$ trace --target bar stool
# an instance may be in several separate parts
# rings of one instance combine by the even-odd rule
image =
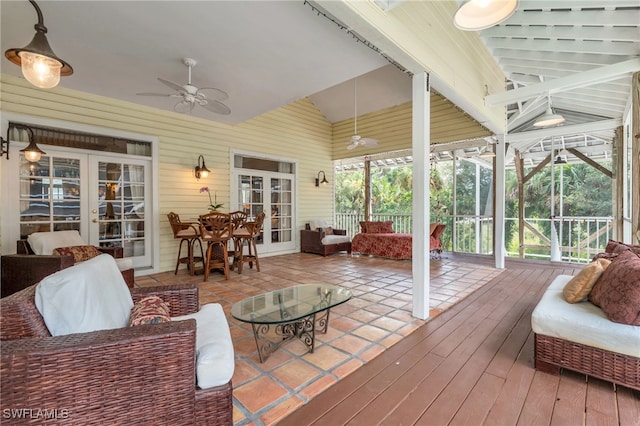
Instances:
[[[180,243],[176,266],[174,273],[176,276],[180,264],[182,263],[186,264],[190,275],[194,275],[195,271],[195,263],[200,262],[204,264],[204,257],[199,229],[193,223],[185,222],[181,222],[179,215],[173,212],[167,214],[168,219],[173,231],[174,239],[180,239]],[[194,246],[197,241],[199,243],[201,256],[199,257],[194,257]],[[186,242],[187,244],[187,257],[181,257],[182,244]]]
[[[245,262],[249,262],[249,267],[252,268],[255,261],[257,271],[260,271],[258,254],[257,249],[256,238],[260,235],[266,214],[262,212],[256,216],[255,221],[246,221],[243,226],[234,233],[234,238],[236,239],[239,250],[238,273],[241,274]],[[244,245],[246,241],[248,249],[248,254],[244,255]]]
[[[231,219],[232,225],[232,231],[234,234],[243,226],[246,221],[248,216],[246,212],[242,211],[235,211],[229,213]],[[233,257],[233,261],[230,266],[231,271],[237,266],[241,255],[241,246],[239,244],[240,239],[233,237],[234,245],[233,250],[229,250],[228,253],[229,257]]]
[[[223,269],[226,279],[229,280],[229,274],[230,266],[228,250],[228,243],[232,236],[232,223],[229,214],[215,212],[209,214],[200,216],[200,227],[201,241],[206,242],[207,246],[205,261],[205,275],[204,280],[207,281],[212,268],[218,267]]]

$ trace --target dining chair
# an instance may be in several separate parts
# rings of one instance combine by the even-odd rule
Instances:
[[[247,221],[235,234],[235,238],[237,238],[239,245],[238,273],[241,275],[244,263],[249,263],[249,267],[252,268],[255,261],[257,271],[260,272],[259,260],[256,241],[257,238],[261,233],[266,214],[262,212],[256,216],[254,221]],[[247,254],[244,254],[244,245],[246,241],[247,247]]]
[[[229,241],[232,237],[232,222],[229,214],[214,212],[208,214],[199,216],[201,240],[207,243],[207,247],[205,259],[205,275],[204,280],[207,282],[211,269],[218,268],[223,269],[226,279],[229,280],[230,261],[229,263],[228,245]]]
[[[200,231],[196,223],[182,222],[178,214],[170,211],[167,216],[172,229],[174,239],[180,239],[179,249],[176,266],[174,273],[177,275],[179,265],[183,263],[186,264],[190,275],[194,275],[195,271],[195,263],[200,262],[204,263],[204,256],[202,246],[200,239]],[[197,241],[200,248],[200,257],[194,257],[194,246]],[[181,256],[182,247],[185,242],[187,245],[187,256]]]

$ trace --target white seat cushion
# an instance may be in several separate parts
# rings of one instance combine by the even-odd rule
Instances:
[[[66,231],[42,232],[38,232],[30,234],[27,239],[30,246],[36,255],[51,255],[53,250],[60,247],[66,247],[86,245],[77,230],[64,230]]]
[[[593,347],[640,358],[640,327],[611,322],[600,308],[587,301],[571,304],[566,301],[563,295],[564,286],[574,277],[566,275],[560,275],[551,283],[534,310],[531,317],[532,329],[535,333],[570,341]]]
[[[127,327],[131,310],[133,303],[131,295],[113,257],[107,254],[103,254],[93,258],[57,272],[44,278],[36,287],[35,296],[35,304],[50,332],[54,336]]]
[[[196,371],[197,385],[203,389],[209,388],[225,384],[230,381],[233,375],[235,366],[234,350],[227,320],[221,305],[216,303],[204,304],[197,313],[182,316],[172,317],[171,321],[178,321],[192,318],[196,320]]]
[[[350,242],[351,240],[349,236],[341,235],[325,235],[325,237],[320,241],[324,245],[328,245],[344,243]]]

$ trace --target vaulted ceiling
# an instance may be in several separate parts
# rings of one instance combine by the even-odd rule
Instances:
[[[50,42],[56,53],[74,66],[75,75],[62,79],[60,86],[172,111],[176,100],[169,97],[146,97],[135,95],[140,92],[172,93],[157,77],[181,84],[186,83],[187,71],[181,60],[187,56],[199,62],[193,70],[193,83],[200,87],[217,87],[229,93],[230,115],[218,115],[202,109],[193,110],[195,116],[235,124],[308,96],[331,123],[353,117],[353,79],[359,77],[359,115],[408,102],[411,98],[411,79],[368,45],[356,41],[338,25],[317,13],[307,1],[40,1]],[[549,98],[554,109],[566,118],[564,134],[552,136],[561,142],[563,137],[609,142],[630,100],[632,72],[640,70],[640,0],[521,0],[516,13],[503,23],[477,33],[507,77],[507,92],[487,93],[486,104],[505,105],[509,135],[519,135],[512,141],[523,148],[548,145],[554,129],[534,130],[532,123],[547,107]],[[36,18],[34,10],[27,1],[1,1],[1,50],[23,46],[31,39]],[[399,0],[375,0],[384,14],[399,13],[409,3]],[[4,59],[0,63],[1,73],[19,75],[19,69]],[[411,4],[429,10],[431,1]]]

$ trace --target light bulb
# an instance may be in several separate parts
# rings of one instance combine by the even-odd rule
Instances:
[[[41,157],[41,153],[37,151],[24,151],[24,155],[28,162],[37,162],[39,161]]]
[[[46,89],[54,87],[59,83],[62,64],[58,61],[49,57],[25,51],[20,51],[19,55],[21,59],[21,67],[23,75],[27,81],[37,87]]]

